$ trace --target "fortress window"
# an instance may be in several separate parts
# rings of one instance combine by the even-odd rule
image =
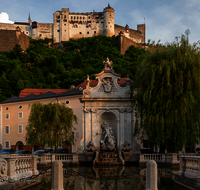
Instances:
[[[96,31],[94,31],[94,34],[96,34]]]
[[[82,32],[79,32],[79,34],[82,34]]]
[[[89,32],[86,33],[89,34]]]

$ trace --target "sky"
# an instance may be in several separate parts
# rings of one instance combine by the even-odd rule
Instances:
[[[105,7],[110,3],[111,7],[113,7],[115,11],[115,23],[122,26],[129,25],[129,27],[136,30],[137,28],[137,24],[146,24],[146,42],[148,39],[156,41],[161,40],[161,43],[170,42],[174,41],[175,37],[180,37],[188,28],[190,31],[189,40],[191,44],[200,40],[200,0],[97,0],[35,0],[0,0],[0,22],[7,20],[6,22],[16,21],[19,22],[27,22],[29,13],[30,11],[31,20],[44,23],[53,23],[53,13],[64,8],[69,8],[70,12],[91,12],[94,10],[97,12],[102,12]]]

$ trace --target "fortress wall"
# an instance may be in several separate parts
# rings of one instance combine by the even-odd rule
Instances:
[[[120,35],[116,37],[116,39],[120,53],[122,54],[126,54],[125,53],[129,48],[131,45],[135,45],[133,46],[140,48],[145,48],[144,46],[139,43],[135,42],[132,40],[122,35]]]
[[[21,32],[20,31],[12,30],[0,30],[0,51],[10,51],[17,43],[20,44],[22,49],[25,50],[28,48],[29,44],[29,37]]]
[[[47,38],[52,38],[52,24],[50,23],[37,23],[37,35],[36,39],[38,38],[42,39]]]

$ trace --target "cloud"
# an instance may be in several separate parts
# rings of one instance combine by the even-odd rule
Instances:
[[[1,12],[0,15],[0,23],[8,23],[13,24],[14,22],[9,20],[9,15],[7,13],[3,12]]]

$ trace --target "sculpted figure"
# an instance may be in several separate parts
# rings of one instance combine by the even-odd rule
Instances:
[[[104,138],[104,143],[106,144],[106,148],[110,150],[115,150],[115,145],[116,141],[114,135],[114,134],[111,127],[109,127],[109,126],[105,121],[102,125],[103,132]]]
[[[113,62],[108,60],[110,59],[107,57],[107,60],[103,62],[103,63],[105,67],[105,69],[112,69],[112,66]]]

